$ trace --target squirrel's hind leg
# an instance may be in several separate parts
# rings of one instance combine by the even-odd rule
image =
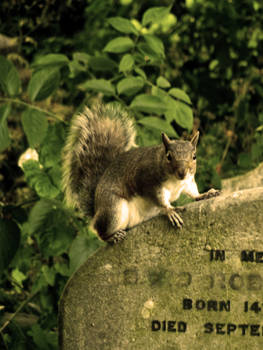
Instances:
[[[109,200],[104,200],[104,205],[102,210],[102,206],[98,206],[98,210],[95,214],[93,221],[93,226],[102,240],[109,242],[116,243],[124,239],[127,233],[125,229],[127,228],[129,220],[129,207],[128,202],[124,199],[115,196],[114,201],[111,195]],[[106,204],[105,202],[110,202]]]

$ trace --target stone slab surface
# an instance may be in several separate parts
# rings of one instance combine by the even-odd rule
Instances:
[[[261,187],[263,186],[263,163],[260,163],[256,168],[250,171],[245,174],[222,180],[222,188],[225,193],[229,193],[240,190],[252,188]]]
[[[59,312],[60,350],[214,350],[230,350],[263,349],[263,187],[237,192],[204,201],[187,204],[181,215],[185,223],[183,230],[173,228],[165,217],[157,217],[130,230],[126,240],[117,245],[104,247],[91,256],[69,281],[61,298]]]

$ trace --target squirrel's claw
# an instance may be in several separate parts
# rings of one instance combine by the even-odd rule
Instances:
[[[115,244],[125,239],[125,238],[127,234],[128,233],[124,230],[120,230],[116,232],[106,240],[109,242]]]
[[[208,191],[202,194],[201,194],[196,198],[194,199],[197,201],[203,200],[218,196],[222,193],[221,192],[220,190],[216,190],[212,188]]]
[[[168,209],[167,214],[168,217],[173,226],[177,226],[177,227],[181,228],[183,224],[183,221],[179,214],[176,212],[174,208],[170,208],[172,209]]]

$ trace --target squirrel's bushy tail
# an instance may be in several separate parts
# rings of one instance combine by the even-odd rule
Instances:
[[[62,183],[66,201],[69,204],[79,208],[85,214],[92,217],[94,213],[94,196],[96,187],[101,176],[110,163],[121,153],[127,151],[135,145],[135,137],[136,135],[132,120],[128,116],[127,112],[119,107],[101,104],[91,109],[86,107],[83,113],[77,115],[73,118],[70,130],[63,153],[63,178]]]

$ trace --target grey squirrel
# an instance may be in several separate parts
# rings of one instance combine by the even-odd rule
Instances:
[[[102,240],[116,243],[125,237],[127,229],[155,216],[160,214],[167,215],[172,225],[180,227],[183,225],[183,220],[170,203],[177,200],[182,192],[197,200],[205,199],[219,194],[219,191],[212,189],[205,193],[200,195],[194,178],[196,171],[196,148],[200,132],[196,132],[191,141],[171,140],[166,134],[162,132],[162,144],[149,147],[137,147],[135,143],[136,132],[132,121],[125,110],[115,106],[100,104],[93,109],[85,108],[84,112],[74,116],[64,150],[63,163],[63,185],[66,201],[70,204],[80,209],[84,215],[93,217],[92,223],[99,236]]]

